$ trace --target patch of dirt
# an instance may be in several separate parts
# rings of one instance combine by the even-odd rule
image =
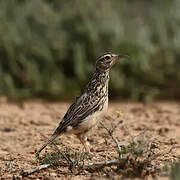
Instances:
[[[52,133],[67,110],[70,104],[66,102],[54,103],[45,102],[38,100],[34,100],[21,103],[9,103],[5,101],[0,101],[0,175],[1,179],[5,179],[22,178],[20,174],[24,170],[30,169],[39,165],[39,161],[35,158],[35,153]],[[108,111],[108,115],[103,122],[106,127],[110,128],[121,120],[123,121],[115,130],[113,134],[118,140],[121,146],[127,146],[132,139],[142,134],[154,145],[155,149],[153,152],[156,157],[152,160],[151,167],[160,170],[162,170],[165,165],[170,164],[180,157],[180,104],[173,102],[157,102],[149,104],[135,103],[110,103]],[[30,175],[23,179],[95,179],[99,178],[104,179],[119,179],[122,174],[115,173],[110,167],[106,168],[102,171],[84,171],[81,173],[75,175],[69,171],[68,167],[54,166]],[[115,145],[111,138],[105,129],[99,124],[97,128],[89,134],[88,139],[91,145],[91,150],[95,156],[88,161],[93,162],[115,159],[117,156]],[[60,144],[58,145],[59,149],[64,150],[68,147],[68,151],[77,152],[82,151],[82,146],[77,138],[72,135],[62,135],[55,141]],[[167,174],[164,174],[159,171],[152,171],[156,174],[149,174],[145,179],[153,179],[153,175],[159,179],[168,179]],[[42,154],[53,151],[53,147],[49,146],[42,152]],[[117,117],[117,111],[123,112],[123,116],[120,118]],[[136,179],[142,179],[137,177]]]

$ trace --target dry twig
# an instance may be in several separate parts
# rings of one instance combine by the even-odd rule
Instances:
[[[24,171],[21,173],[22,177],[25,177],[32,174],[33,173],[34,173],[43,169],[45,169],[51,166],[53,164],[42,164],[44,165],[40,165],[34,168]]]
[[[107,161],[97,162],[92,162],[85,164],[83,163],[78,165],[80,166],[77,167],[85,169],[92,168],[100,168],[100,167],[102,168],[106,166],[118,165],[120,164],[119,160],[111,160]],[[26,177],[34,173],[43,169],[49,168],[49,167],[53,165],[51,164],[43,164],[45,165],[41,165],[31,169],[24,171],[21,173],[22,177]]]
[[[89,168],[92,167],[90,168],[98,167],[102,167],[115,165],[119,165],[120,163],[120,161],[118,160],[111,160],[107,161],[97,162],[92,162],[85,164],[80,165],[79,167],[81,167],[85,169]]]
[[[113,136],[113,131],[114,133],[115,128],[117,128],[117,125],[113,127],[116,127],[114,128],[111,130],[106,127],[101,121],[100,123],[105,130],[106,128],[106,130],[111,137],[114,142],[115,143],[118,150],[119,156],[120,158],[122,158],[121,155],[120,151],[121,153],[121,148],[118,141],[116,137]],[[118,122],[118,124],[119,124],[119,123]]]

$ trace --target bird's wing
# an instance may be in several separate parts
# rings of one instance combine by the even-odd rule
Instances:
[[[100,99],[96,96],[91,97],[85,93],[84,94],[76,98],[70,107],[65,115],[57,128],[54,132],[50,139],[39,149],[38,153],[39,153],[51,142],[60,134],[70,125],[70,126],[74,127],[78,126],[78,124],[82,122],[82,120],[86,118],[86,117],[102,107],[104,100],[103,98]]]
[[[103,102],[103,100],[98,100],[100,99],[95,96],[91,97],[85,93],[84,94],[76,98],[72,104],[69,108],[67,112],[60,123],[59,124],[58,128],[55,130],[54,134],[61,133],[69,125],[74,127],[78,125],[84,119],[89,115],[98,110]]]

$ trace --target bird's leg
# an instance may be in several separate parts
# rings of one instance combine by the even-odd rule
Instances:
[[[80,141],[83,145],[87,154],[91,154],[91,152],[89,148],[89,144],[87,140],[87,136],[84,135],[86,134],[78,134],[77,136]]]

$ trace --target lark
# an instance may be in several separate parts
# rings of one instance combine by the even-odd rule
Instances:
[[[90,150],[89,145],[87,141],[87,135],[90,130],[98,124],[98,123],[103,117],[106,113],[108,108],[108,91],[109,79],[110,79],[109,75],[111,67],[120,59],[129,57],[126,55],[118,55],[111,53],[106,53],[96,59],[96,67],[94,72],[90,81],[87,85],[84,91],[80,96],[76,97],[69,108],[56,129],[48,141],[36,152],[39,153],[50,143],[57,137],[62,134],[69,133],[75,134],[83,145],[87,153],[91,153]]]

